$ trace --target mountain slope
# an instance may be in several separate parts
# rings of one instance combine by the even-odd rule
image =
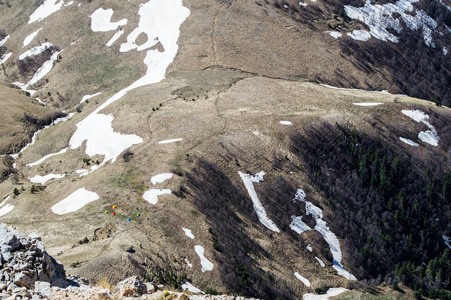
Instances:
[[[2,31],[3,53],[12,53],[4,63],[3,79],[24,89],[30,102],[35,97],[46,104],[45,113],[57,108],[70,112],[64,121],[38,132],[36,142],[15,158],[17,176],[0,184],[0,219],[27,232],[38,231],[51,253],[76,273],[95,281],[103,277],[115,283],[132,274],[178,288],[187,280],[207,292],[228,292],[269,299],[296,299],[307,293],[326,291],[328,287],[358,288],[367,284],[402,282],[428,296],[445,298],[449,290],[449,177],[449,109],[418,99],[381,92],[341,89],[309,82],[314,81],[370,89],[398,91],[390,69],[352,55],[351,38],[346,34],[337,40],[327,32],[329,25],[348,33],[360,26],[340,13],[348,3],[294,3],[165,1],[87,2],[46,0],[34,4],[33,10],[20,0],[0,10],[7,23]],[[360,47],[382,44],[373,37],[368,42],[356,41]]]

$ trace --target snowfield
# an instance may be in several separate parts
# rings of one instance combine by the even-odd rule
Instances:
[[[29,24],[30,24],[37,21],[41,21],[57,11],[64,5],[64,1],[63,0],[57,1],[59,0],[45,0],[34,12],[30,17],[28,23]]]
[[[195,237],[192,233],[190,229],[184,228],[181,229],[184,231],[185,235],[191,239],[194,239]]]
[[[420,122],[426,125],[429,129],[430,130],[422,131],[417,135],[420,140],[433,146],[438,146],[439,137],[437,132],[435,128],[429,122],[429,116],[424,113],[423,111],[419,110],[402,110],[402,113],[410,118],[416,122]]]
[[[303,285],[307,285],[305,286],[309,287],[311,286],[310,281],[301,275],[297,272],[294,272],[295,277],[297,278],[305,284]]]
[[[151,177],[151,181],[152,185],[158,184],[170,179],[174,176],[173,175],[172,173],[163,173]]]
[[[213,263],[208,260],[204,255],[204,249],[202,246],[198,245],[195,246],[195,251],[198,256],[199,256],[201,263],[202,268],[201,269],[202,272],[214,270],[213,269],[214,266]]]
[[[119,21],[115,22],[111,22],[111,19],[114,13],[113,9],[108,9],[104,10],[103,8],[98,8],[91,16],[91,27],[92,31],[97,32],[106,32],[110,31],[115,30],[120,26],[122,26],[126,25],[128,21],[124,18]]]
[[[31,42],[42,29],[43,28],[39,28],[39,29],[29,35],[24,39],[23,46],[24,47],[31,43]]]
[[[334,233],[330,230],[326,223],[323,219],[322,210],[309,201],[305,200],[305,192],[299,188],[293,200],[295,202],[297,201],[305,203],[306,215],[312,215],[316,222],[316,226],[312,229],[320,233],[328,244],[333,257],[333,268],[337,270],[338,274],[350,280],[357,280],[355,276],[348,272],[341,264],[342,255],[338,239]]]
[[[81,188],[76,191],[61,201],[51,207],[51,210],[56,214],[61,215],[77,211],[89,203],[95,201],[99,199],[97,193],[89,191],[84,188]]]
[[[390,41],[396,43],[398,42],[398,37],[388,31],[389,30],[394,31],[399,34],[403,31],[403,27],[400,19],[412,30],[422,30],[423,34],[423,38],[427,46],[435,47],[435,45],[432,41],[432,32],[437,28],[437,23],[421,9],[416,9],[415,12],[412,4],[417,2],[420,0],[400,0],[395,3],[389,3],[382,5],[374,4],[369,0],[367,0],[363,7],[354,7],[349,5],[345,5],[346,14],[352,19],[358,20],[366,24],[370,30],[370,35],[383,41]],[[394,17],[395,14],[399,14],[401,19]]]
[[[150,189],[144,193],[142,197],[147,201],[152,204],[155,205],[158,203],[158,196],[166,194],[171,194],[171,190],[167,189]]]
[[[139,136],[133,135],[124,135],[113,130],[112,126],[113,116],[111,115],[97,114],[91,114],[76,125],[77,129],[69,141],[69,145],[70,149],[78,149],[86,140],[86,146],[85,153],[91,157],[95,155],[104,155],[104,159],[101,164],[102,165],[111,160],[112,163],[116,161],[117,157],[126,149],[143,141]]]
[[[323,295],[318,295],[310,293],[306,294],[303,295],[303,300],[327,300],[331,297],[336,296],[348,290],[348,289],[340,287],[341,288],[331,288]]]
[[[272,220],[267,217],[265,209],[261,203],[256,193],[255,189],[253,185],[254,181],[256,183],[264,181],[263,177],[265,173],[262,171],[258,173],[254,176],[247,174],[241,173],[243,172],[237,171],[242,180],[244,184],[253,203],[253,207],[257,215],[260,222],[269,229],[278,233],[280,232],[279,228],[276,225]]]

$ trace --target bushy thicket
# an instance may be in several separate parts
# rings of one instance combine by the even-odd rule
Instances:
[[[323,194],[323,202],[333,214],[330,224],[332,230],[345,241],[343,245],[345,259],[359,278],[385,278],[389,283],[401,281],[419,292],[430,296],[448,299],[451,275],[451,258],[441,234],[451,235],[451,175],[446,157],[435,156],[436,164],[431,166],[427,161],[417,160],[398,148],[347,126],[324,124],[310,126],[303,132],[296,131],[290,135],[290,150],[301,159],[313,186]]]

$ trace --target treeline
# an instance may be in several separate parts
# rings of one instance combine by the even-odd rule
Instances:
[[[426,162],[415,160],[406,153],[378,139],[360,132],[349,126],[322,124],[309,126],[304,132],[296,131],[290,135],[290,150],[300,159],[311,180],[311,185],[322,193],[324,203],[332,214],[328,221],[332,230],[343,239],[344,259],[360,279],[369,279],[378,284],[383,278],[390,284],[402,281],[420,294],[448,299],[451,275],[451,260],[441,234],[451,234],[451,174],[446,172],[447,168],[430,170]]]

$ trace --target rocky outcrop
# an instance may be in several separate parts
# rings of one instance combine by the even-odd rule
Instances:
[[[35,234],[31,234],[27,236],[21,233],[14,227],[8,227],[4,224],[0,224],[0,255],[1,259],[0,266],[0,285],[5,286],[7,290],[12,290],[18,287],[24,287],[28,289],[34,288],[36,281],[43,281],[48,282],[54,286],[64,287],[68,285],[65,274],[64,267],[46,252],[44,245],[39,236]]]
[[[143,283],[138,276],[133,276],[118,283],[113,291],[95,286],[88,285],[88,281],[77,276],[66,275],[63,265],[59,263],[45,251],[45,247],[39,236],[35,234],[25,235],[17,230],[14,226],[8,227],[0,222],[0,299],[117,299],[158,299],[165,298],[171,294],[171,299],[217,299],[225,300],[240,299],[245,300],[241,297],[200,295],[196,296],[178,292],[171,292],[160,290],[161,287],[149,282]]]

